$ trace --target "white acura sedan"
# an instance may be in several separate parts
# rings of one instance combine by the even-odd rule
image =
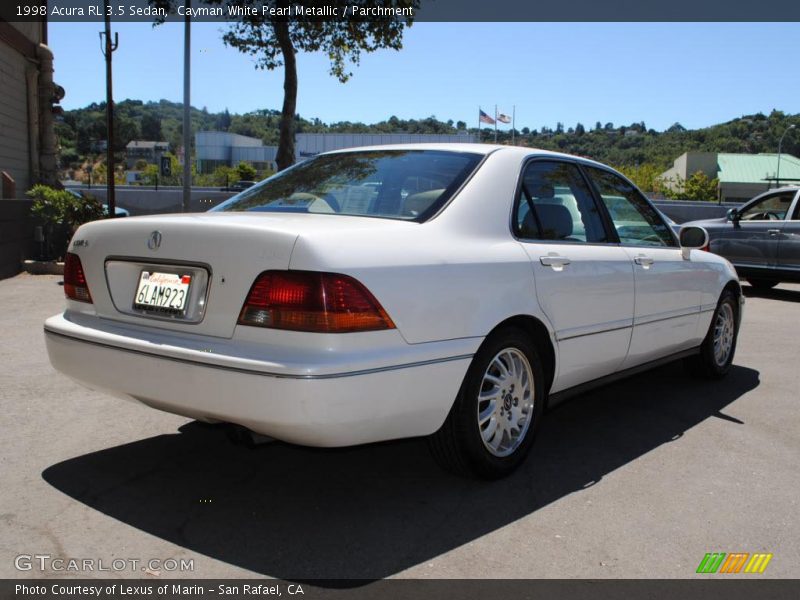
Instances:
[[[658,211],[628,180],[598,162],[520,147],[450,144],[386,146],[346,150],[316,156],[244,191],[207,213],[130,218],[89,223],[76,232],[65,264],[66,311],[44,323],[51,364],[79,382],[163,410],[205,421],[234,423],[273,438],[313,446],[345,446],[413,436],[429,436],[434,455],[448,468],[489,478],[503,476],[519,465],[531,447],[546,407],[576,392],[680,357],[701,373],[720,378],[730,369],[744,302],[735,270],[724,258],[702,251],[708,236],[702,228],[685,228],[678,239]]]

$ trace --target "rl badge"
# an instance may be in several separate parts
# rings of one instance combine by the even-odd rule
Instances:
[[[708,574],[720,573],[721,574],[734,574],[742,572],[747,573],[764,573],[767,566],[773,557],[773,553],[728,553],[721,552],[719,553],[706,553],[696,571],[697,573]]]

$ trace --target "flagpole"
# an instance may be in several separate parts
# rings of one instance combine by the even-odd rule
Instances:
[[[512,108],[512,145],[516,144],[515,143],[515,105],[513,105]]]
[[[495,115],[494,124],[495,128],[494,135],[494,142],[496,145],[497,141],[497,105],[495,105]]]
[[[480,117],[481,109],[479,105],[479,109],[478,126],[478,140],[477,140],[480,144],[481,140],[481,122]]]

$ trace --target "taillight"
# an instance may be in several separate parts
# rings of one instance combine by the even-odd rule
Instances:
[[[328,333],[337,333],[391,329],[396,326],[375,298],[361,283],[349,276],[341,274],[300,271],[267,271],[258,276],[251,288],[239,316],[238,324],[280,329]]]
[[[64,291],[66,296],[71,299],[83,302],[92,303],[92,299],[89,290],[80,259],[77,255],[67,252],[64,267]]]

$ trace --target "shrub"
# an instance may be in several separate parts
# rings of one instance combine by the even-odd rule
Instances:
[[[46,241],[48,258],[56,258],[63,257],[67,250],[70,239],[81,224],[104,217],[104,207],[95,197],[88,195],[78,195],[65,190],[60,190],[44,185],[39,184],[30,189],[27,194],[33,201],[31,214],[41,220]]]
[[[257,174],[256,169],[251,165],[243,161],[235,168],[238,174],[240,180],[245,180],[250,181],[255,179]]]

